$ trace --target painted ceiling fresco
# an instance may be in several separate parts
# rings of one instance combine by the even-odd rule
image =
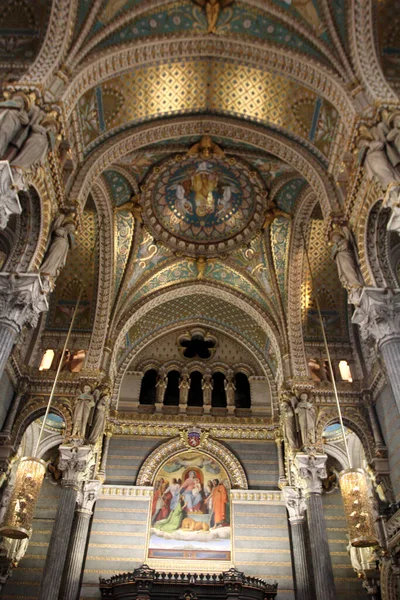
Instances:
[[[88,91],[80,99],[77,106],[84,151],[86,155],[107,138],[131,126],[153,118],[184,114],[210,113],[244,117],[270,126],[279,128],[312,144],[321,159],[328,158],[339,121],[338,115],[332,105],[295,81],[271,71],[261,70],[232,61],[209,58],[197,58],[146,66],[115,77]]]

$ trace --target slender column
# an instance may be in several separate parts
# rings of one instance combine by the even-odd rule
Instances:
[[[363,398],[367,407],[370,423],[377,452],[386,450],[386,446],[381,432],[374,404],[372,398],[371,394],[367,393],[363,393]]]
[[[184,414],[187,410],[188,396],[190,385],[190,380],[189,376],[186,372],[182,372],[179,384],[179,411]]]
[[[6,273],[0,273],[0,379],[3,373],[14,344],[24,325],[28,324],[32,326],[36,326],[40,312],[48,310],[48,304],[45,291],[42,280],[38,274]]]
[[[25,394],[28,388],[28,380],[23,377],[20,382],[16,393],[12,401],[9,409],[7,415],[3,428],[0,434],[0,439],[9,438],[11,433],[20,404],[22,398]]]
[[[397,406],[400,413],[400,289],[393,290],[374,288],[363,288],[359,303],[352,317],[352,322],[360,326],[360,334],[365,341],[374,341],[377,345],[378,350],[381,354],[389,383],[390,383]]]
[[[61,587],[62,576],[67,554],[79,488],[87,473],[93,461],[92,449],[88,446],[59,446],[60,458],[58,467],[63,473],[62,490],[46,558],[42,579],[39,591],[38,600],[57,600]]]
[[[305,515],[306,509],[306,501],[300,490],[286,485],[282,490],[289,516],[292,538],[294,568],[295,574],[296,588],[295,592],[296,600],[314,600],[315,597],[312,582],[311,567],[307,550],[306,523]]]
[[[101,484],[100,480],[92,480],[84,482],[78,496],[78,509],[76,510],[74,523],[70,539],[67,559],[64,569],[63,582],[61,588],[61,594],[59,600],[78,600],[79,596],[81,576],[84,565],[85,552],[89,528],[90,520],[93,513],[93,507],[97,499]]]
[[[327,476],[325,465],[326,465],[327,455],[317,455],[297,454],[295,461],[299,477],[299,483],[303,490],[306,498],[308,523],[311,542],[311,553],[312,557],[316,596],[318,600],[335,600],[336,596],[335,589],[333,571],[328,542],[321,495],[322,491],[322,485],[321,480]]]
[[[283,448],[282,446],[283,438],[279,435],[275,437],[275,441],[277,448],[278,457],[279,479],[279,487],[286,486],[287,484],[287,480],[285,474],[284,458],[283,453]]]
[[[107,462],[110,443],[111,437],[112,437],[112,433],[110,431],[106,431],[105,434],[105,439],[104,439],[102,452],[101,461],[98,474],[99,478],[103,481],[105,480],[106,476],[106,466]]]

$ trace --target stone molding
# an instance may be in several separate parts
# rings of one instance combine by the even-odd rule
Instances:
[[[304,521],[306,509],[306,500],[302,494],[300,489],[293,487],[286,486],[282,488],[282,493],[286,507],[288,511],[289,515],[289,520],[294,523]]]
[[[90,469],[94,464],[94,458],[91,446],[72,446],[60,445],[59,450],[60,455],[58,467],[63,473],[62,484],[65,487],[72,487],[76,488],[87,478]]]
[[[296,467],[299,486],[303,489],[306,496],[313,494],[322,494],[322,479],[327,477],[326,465],[327,455],[323,454],[315,455],[301,454],[297,454],[295,460],[295,469]]]
[[[24,325],[36,326],[41,312],[48,311],[48,303],[46,295],[46,290],[43,285],[44,281],[39,274],[33,273],[6,273],[2,272],[0,275],[0,322],[11,328],[19,334]]]
[[[102,485],[100,492],[101,497],[110,497],[127,498],[135,500],[140,500],[143,498],[148,498],[152,496],[153,492],[153,486],[133,486],[115,485]]]
[[[251,504],[277,504],[281,505],[283,501],[281,491],[245,490],[231,490],[231,499],[233,503],[244,504],[242,503]]]
[[[356,309],[352,317],[352,323],[360,326],[360,334],[365,341],[373,341],[377,343],[379,348],[380,346],[395,339],[400,339],[400,289],[393,290],[389,289],[369,288],[368,287],[363,289],[360,299],[360,304]]]

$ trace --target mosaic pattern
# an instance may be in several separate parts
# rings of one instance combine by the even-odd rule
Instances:
[[[131,327],[126,337],[126,348],[122,352],[119,358],[120,363],[132,347],[148,337],[150,333],[154,333],[168,325],[183,322],[189,319],[194,320],[198,319],[207,321],[211,324],[226,326],[234,332],[238,333],[252,345],[255,345],[263,354],[266,347],[268,338],[266,332],[246,314],[234,305],[228,303],[222,299],[212,297],[206,294],[185,296],[183,288],[182,296],[173,300],[150,311]]]
[[[3,61],[7,63],[8,69],[13,61],[33,61],[39,50],[46,32],[52,3],[48,0],[36,0],[34,4],[29,0],[19,0],[18,5],[8,2],[2,2],[0,14],[0,66]],[[16,19],[16,7],[18,16]]]
[[[271,240],[271,244],[273,252],[273,258],[278,285],[283,299],[286,297],[286,270],[288,257],[291,223],[288,219],[279,216],[271,225],[270,232]]]
[[[156,117],[209,111],[224,114],[245,117],[261,123],[283,128],[291,133],[314,143],[316,148],[328,155],[338,119],[330,104],[308,89],[289,79],[272,71],[261,70],[229,61],[210,58],[201,58],[138,68],[131,72],[120,75],[85,93],[77,103],[83,139],[84,150],[87,154],[104,139],[134,124]]]
[[[171,252],[161,244],[156,242],[147,230],[143,230],[142,238],[135,258],[134,268],[127,284],[124,296],[125,297],[129,290],[138,285],[141,279],[145,276],[149,276],[149,273],[156,267],[161,265],[165,260],[171,257]]]
[[[113,202],[115,206],[119,206],[130,200],[133,194],[133,190],[131,185],[125,177],[120,173],[116,171],[108,170],[103,173],[103,176],[106,180],[109,189],[112,196]]]
[[[295,207],[296,201],[298,197],[301,192],[305,187],[308,183],[302,178],[296,178],[283,185],[282,187],[277,193],[274,199],[279,208],[290,214],[293,214]]]
[[[313,276],[317,290],[312,290],[311,276],[305,260],[303,267],[302,302],[302,316],[304,337],[305,341],[322,341],[322,334],[314,295],[318,292],[318,296],[325,329],[328,340],[348,341],[347,313],[345,292],[339,281],[336,266],[331,256],[331,249],[327,243],[325,233],[326,227],[324,221],[314,218],[310,222],[308,250],[313,271]]]
[[[51,297],[50,306],[47,316],[46,329],[58,331],[67,331],[82,283],[84,283],[84,289],[74,326],[74,330],[92,332],[96,308],[98,264],[97,256],[93,257],[93,249],[96,242],[97,230],[97,217],[94,211],[85,211],[82,215],[82,223],[77,237],[75,246],[69,253],[66,264],[57,281],[57,285]]]
[[[144,218],[156,237],[160,236],[170,246],[182,249],[181,239],[189,243],[185,250],[191,254],[201,252],[216,253],[238,243],[242,243],[251,235],[256,225],[252,222],[255,214],[259,222],[262,209],[263,185],[254,172],[249,171],[248,166],[234,158],[227,160],[221,157],[203,158],[178,155],[166,161],[160,167],[156,167],[146,183],[143,203],[144,207]]]
[[[130,211],[122,211],[115,214],[114,220],[115,250],[115,254],[114,258],[115,262],[115,277],[114,286],[115,294],[117,294],[125,269],[129,255],[132,241],[134,222],[133,216]]]

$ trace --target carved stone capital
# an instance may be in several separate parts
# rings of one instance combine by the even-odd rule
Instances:
[[[13,179],[12,172],[8,161],[0,161],[0,229],[5,229],[7,226],[9,218],[11,214],[21,214],[22,211],[15,183]]]
[[[306,508],[306,502],[304,497],[300,489],[292,487],[286,486],[282,488],[282,493],[284,498],[285,504],[289,514],[289,520],[294,523],[298,522],[302,522],[304,519]]]
[[[78,487],[80,483],[89,478],[90,469],[94,463],[94,458],[91,446],[76,446],[78,445],[68,446],[59,446],[60,457],[58,467],[63,473],[62,485],[68,487]]]
[[[322,491],[322,480],[327,477],[326,465],[327,455],[323,454],[319,455],[297,454],[295,461],[298,477],[298,482],[306,495],[315,494],[320,494]]]
[[[97,480],[90,480],[84,482],[78,494],[78,500],[77,498],[79,512],[84,513],[90,516],[93,511],[93,507],[98,497],[99,492],[101,487],[101,481]]]
[[[362,338],[366,341],[374,341],[380,346],[387,342],[397,338],[400,339],[400,288],[395,290],[374,288],[364,288],[360,298],[360,303],[353,315],[352,322],[359,325]]]
[[[28,324],[34,327],[37,324],[40,313],[48,310],[48,304],[47,297],[40,274],[28,273],[0,273],[0,322],[5,324],[19,333],[24,325]]]

